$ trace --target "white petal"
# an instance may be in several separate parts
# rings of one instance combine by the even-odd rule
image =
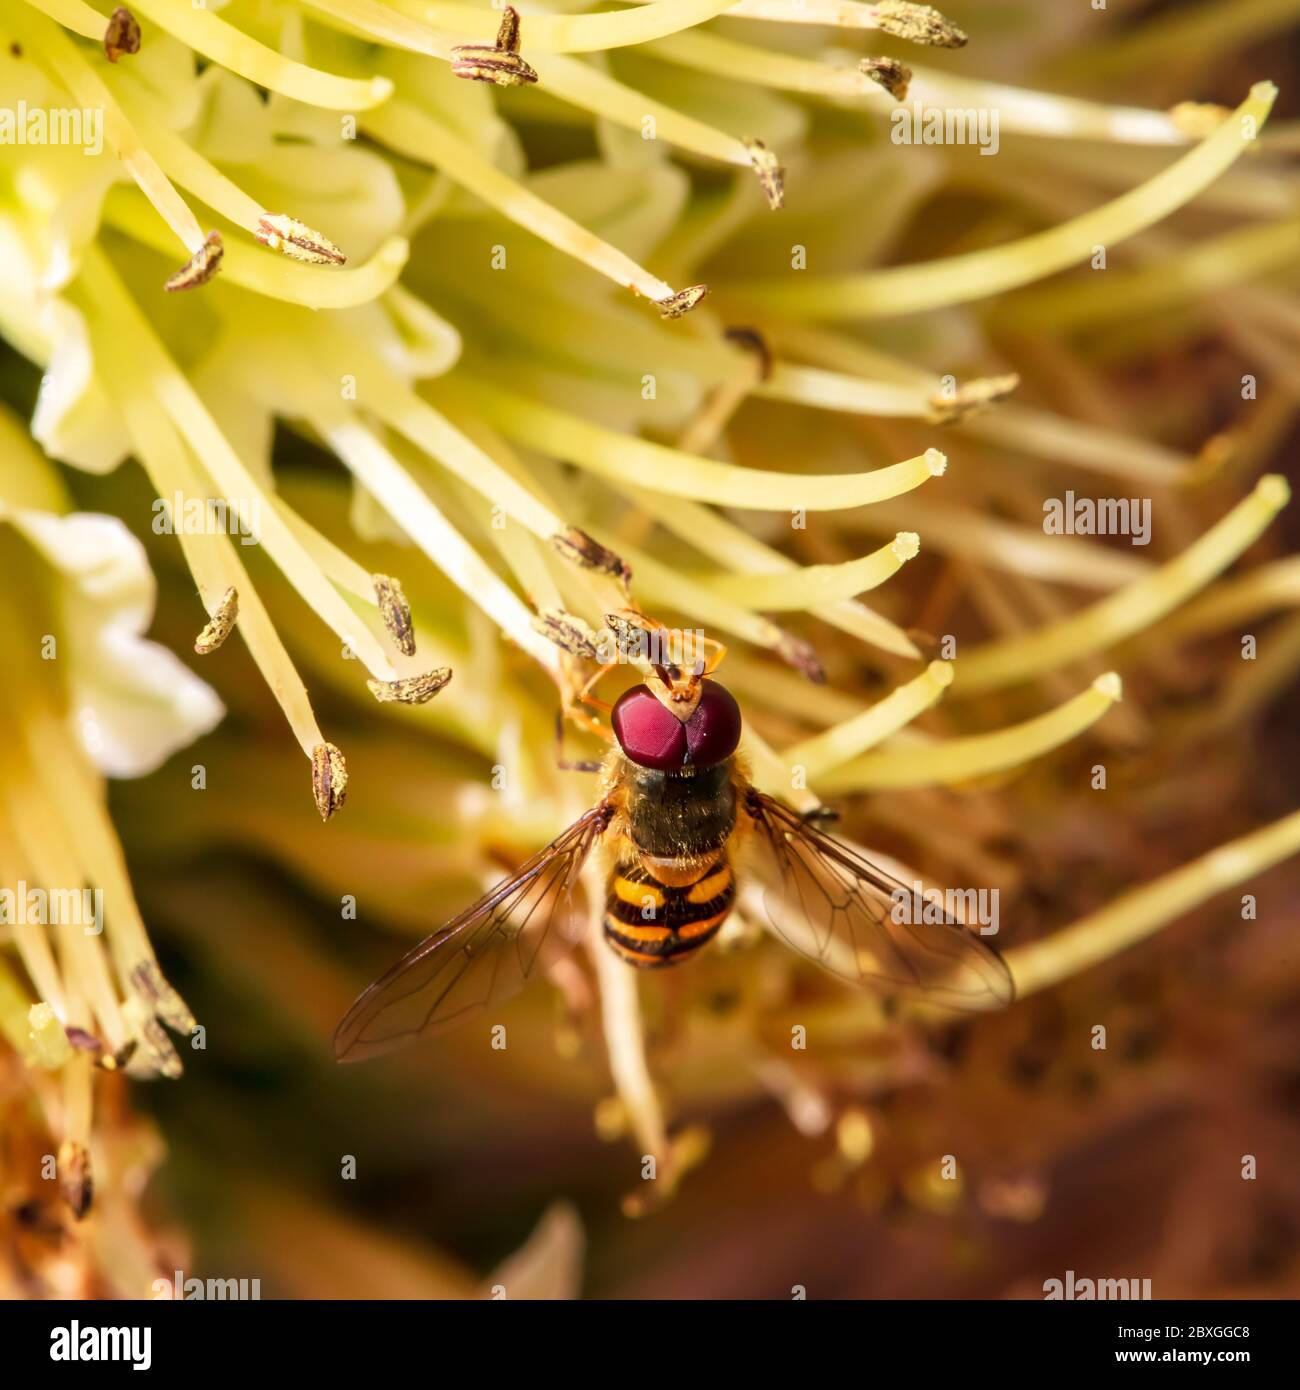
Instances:
[[[219,697],[168,649],[143,637],[155,609],[156,585],[142,545],[118,519],[88,512],[61,516],[0,506],[0,517],[8,520],[34,545],[59,574],[58,609],[61,621],[57,655],[68,688],[70,712],[77,732],[93,762],[108,776],[142,776],[158,767],[171,754],[213,728],[225,711]]]

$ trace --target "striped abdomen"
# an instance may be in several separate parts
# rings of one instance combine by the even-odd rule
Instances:
[[[691,867],[647,858],[618,865],[610,875],[603,926],[607,942],[626,962],[639,967],[657,967],[685,961],[716,935],[730,911],[734,897],[734,879],[724,851],[714,859]]]

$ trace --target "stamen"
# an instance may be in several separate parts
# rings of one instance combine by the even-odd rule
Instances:
[[[908,41],[939,48],[959,48],[968,44],[968,36],[938,11],[927,5],[911,3],[906,0],[881,0],[873,6],[880,31]]]
[[[312,759],[312,780],[315,803],[323,821],[327,821],[345,804],[348,778],[346,762],[340,749],[332,743],[322,742],[314,749]]]
[[[225,641],[234,627],[238,614],[238,594],[236,588],[228,587],[222,596],[209,622],[200,633],[194,644],[195,653],[206,655],[219,648]]]
[[[420,108],[399,99],[364,117],[362,127],[374,139],[414,161],[439,170],[518,225],[619,284],[655,301],[672,294],[671,286],[537,196]]]
[[[495,45],[461,45],[452,49],[452,72],[458,77],[489,82],[503,86],[513,86],[536,83],[538,79],[536,71],[519,55],[520,37],[520,16],[512,6],[506,6]]]
[[[551,538],[555,549],[567,559],[582,568],[608,574],[625,586],[631,582],[632,570],[617,554],[603,546],[585,532],[577,528],[571,528],[565,532],[557,534]]]
[[[913,75],[912,69],[897,60],[886,57],[870,57],[859,61],[859,71],[882,87],[900,103],[906,98]]]
[[[595,424],[583,418],[504,389],[479,377],[458,371],[454,378],[459,393],[485,409],[507,436],[613,480],[687,499],[755,510],[833,511],[861,506],[901,495],[943,473],[946,464],[943,454],[933,449],[904,461],[858,474],[780,473],[706,459]]]
[[[776,155],[760,140],[747,137],[743,141],[771,210],[780,210],[784,204],[784,169],[780,164]]]
[[[133,0],[134,7],[176,38],[220,68],[224,67],[258,86],[312,106],[351,113],[367,110],[387,101],[394,89],[391,80],[381,75],[366,79],[352,79],[321,71],[286,57],[216,15],[210,8],[164,0]]]
[[[597,636],[585,622],[561,609],[545,609],[533,618],[532,623],[535,630],[566,652],[581,659],[597,660],[599,653]]]
[[[950,396],[938,392],[929,399],[929,419],[931,423],[947,425],[960,421],[1002,399],[1018,388],[1020,381],[1019,375],[1014,373],[995,377],[978,379],[962,384]]]
[[[314,265],[329,264],[342,265],[346,263],[346,256],[333,242],[302,222],[285,214],[265,214],[260,218],[254,233],[255,238],[264,245],[297,261]]]
[[[1192,909],[1201,902],[1261,873],[1300,850],[1300,812],[1295,812],[1220,847],[1125,894],[1059,932],[1009,951],[1006,958],[1019,998],[1056,984],[1148,937],[1165,924]]]
[[[797,571],[797,564],[781,553],[771,548],[711,508],[685,498],[672,497],[635,486],[615,482],[616,489],[715,564],[721,563],[747,575]],[[864,642],[893,653],[915,659],[920,655],[914,643],[901,628],[854,599],[810,607],[811,614]]]
[[[829,793],[925,786],[951,786],[1019,766],[1071,741],[1102,718],[1123,695],[1119,675],[1109,671],[1094,681],[1090,688],[1048,712],[1015,725],[980,734],[884,748],[827,770],[819,780],[819,790]],[[958,662],[959,675],[964,679],[964,671]]]
[[[804,767],[807,779],[818,781],[832,768],[845,764],[903,728],[938,702],[953,679],[953,666],[947,662],[935,661],[921,675],[898,687],[863,711],[785,750],[782,756],[787,765]]]
[[[165,282],[165,291],[176,292],[192,289],[205,284],[215,276],[220,266],[223,255],[222,239],[217,231],[211,231],[203,244],[183,267]]]
[[[64,1065],[70,1056],[70,1040],[53,1007],[48,1002],[42,1001],[31,1006],[27,1017],[28,1035],[33,1063],[45,1069],[54,1070]]]
[[[113,11],[104,34],[103,43],[105,54],[110,62],[116,64],[122,55],[133,55],[139,52],[141,44],[141,31],[138,23],[127,8],[120,6]]]
[[[774,357],[768,342],[760,331],[751,327],[736,326],[724,329],[724,337],[730,342],[753,354],[758,362],[758,380],[760,384],[768,382],[774,370]]]
[[[185,1035],[192,1033],[196,1026],[196,1019],[186,1003],[163,975],[157,960],[150,956],[138,964],[129,974],[128,981],[135,994],[147,1004],[150,1010],[178,1034]]]
[[[666,320],[680,318],[695,308],[708,293],[708,286],[701,284],[686,288],[666,298],[655,301],[660,310],[661,317]]]
[[[67,1140],[61,1144],[57,1159],[57,1169],[60,1192],[75,1218],[80,1221],[89,1211],[93,1199],[94,1185],[89,1150],[83,1143]]]
[[[410,607],[405,597],[401,584],[396,578],[375,574],[372,578],[375,595],[382,621],[399,651],[406,656],[414,656],[416,647]]]
[[[452,669],[443,667],[425,673],[392,681],[367,680],[367,686],[378,702],[394,702],[417,705],[426,703],[445,687],[452,677]]]

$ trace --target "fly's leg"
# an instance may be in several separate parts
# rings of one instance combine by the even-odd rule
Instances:
[[[581,708],[584,704],[607,713],[613,707],[591,694],[594,685],[614,666],[604,664],[576,691],[566,687],[562,693],[561,707],[556,716],[556,758],[559,769],[587,772],[599,772],[604,764],[599,759],[570,760],[566,758],[564,748],[564,725],[567,720],[586,732],[608,741],[612,741],[612,730]]]
[[[556,763],[559,770],[592,773],[599,772],[602,767],[601,761],[589,759],[571,760],[565,757],[564,738],[564,729],[566,713],[563,709],[556,713],[555,725],[556,743]]]

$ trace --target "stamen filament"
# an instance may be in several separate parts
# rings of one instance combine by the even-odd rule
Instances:
[[[1101,718],[1121,696],[1120,678],[1112,671],[1096,679],[1091,688],[1044,715],[995,732],[918,744],[912,740],[902,747],[881,749],[849,762],[828,768],[819,779],[819,789],[832,793],[939,785],[955,785],[1022,765],[1071,740]]]
[[[1080,612],[1019,637],[987,644],[959,658],[956,691],[962,696],[1015,683],[1098,652],[1154,624],[1223,571],[1262,534],[1289,499],[1289,486],[1283,477],[1270,474],[1259,481],[1254,491],[1204,534],[1158,570]]]
[[[103,112],[104,137],[139,187],[193,257],[203,249],[207,237],[191,210],[139,139],[137,133],[97,72],[91,67],[75,44],[54,24],[20,6],[9,13],[5,23],[37,54],[82,107]]]
[[[920,551],[919,537],[913,532],[899,532],[893,541],[869,555],[842,563],[806,566],[789,573],[769,574],[738,574],[723,572],[695,577],[695,582],[717,594],[755,610],[772,611],[799,610],[848,599],[884,583]]]
[[[393,89],[390,79],[382,76],[356,80],[327,73],[290,59],[253,38],[204,7],[195,7],[190,0],[132,0],[132,9],[144,15],[202,56],[266,89],[308,105],[345,112],[366,111],[387,100]]]
[[[77,285],[110,335],[116,331],[130,347],[137,375],[136,389],[151,388],[223,496],[246,502],[263,501],[263,490],[212,419],[187,377],[177,368],[144,319],[103,252],[92,247]],[[375,678],[392,681],[396,674],[387,655],[374,634],[357,623],[354,614],[322,574],[272,505],[262,506],[260,542],[291,583],[315,611],[353,651]]]
[[[509,392],[482,378],[456,372],[457,389],[494,417],[505,435],[612,479],[676,496],[753,510],[842,510],[900,495],[943,473],[946,458],[936,450],[871,472],[845,475],[789,474],[756,470],[705,459],[594,425],[577,416]]]
[[[1232,117],[1197,146],[1150,180],[1109,203],[1055,227],[1005,245],[925,263],[851,275],[816,277],[799,276],[728,284],[721,292],[771,311],[820,319],[864,319],[888,317],[972,301],[1041,279],[1088,259],[1098,245],[1110,247],[1149,227],[1188,202],[1252,145],[1276,97],[1276,87],[1265,82],[1256,84]]]
[[[1251,833],[1221,845],[1188,864],[1118,898],[1100,910],[1039,941],[1010,949],[1005,956],[1021,998],[1070,978],[1132,946],[1205,901],[1259,874],[1300,851],[1300,812],[1295,812]]]
[[[784,750],[782,758],[789,767],[802,766],[808,780],[820,780],[830,770],[851,760],[896,733],[938,702],[952,681],[953,671],[950,662],[934,661],[920,675],[900,686],[860,713]]]
[[[436,167],[502,214],[566,254],[585,263],[617,283],[655,301],[674,295],[672,287],[538,197],[483,157],[424,111],[398,98],[385,107],[364,117],[362,126],[371,137],[420,164]]]
[[[409,246],[404,238],[393,237],[384,242],[366,263],[344,268],[307,265],[273,256],[233,239],[225,243],[220,279],[268,298],[316,309],[343,309],[370,302],[394,286],[408,260]],[[121,186],[111,191],[104,207],[104,221],[135,239],[165,254],[170,243],[135,191]]]

